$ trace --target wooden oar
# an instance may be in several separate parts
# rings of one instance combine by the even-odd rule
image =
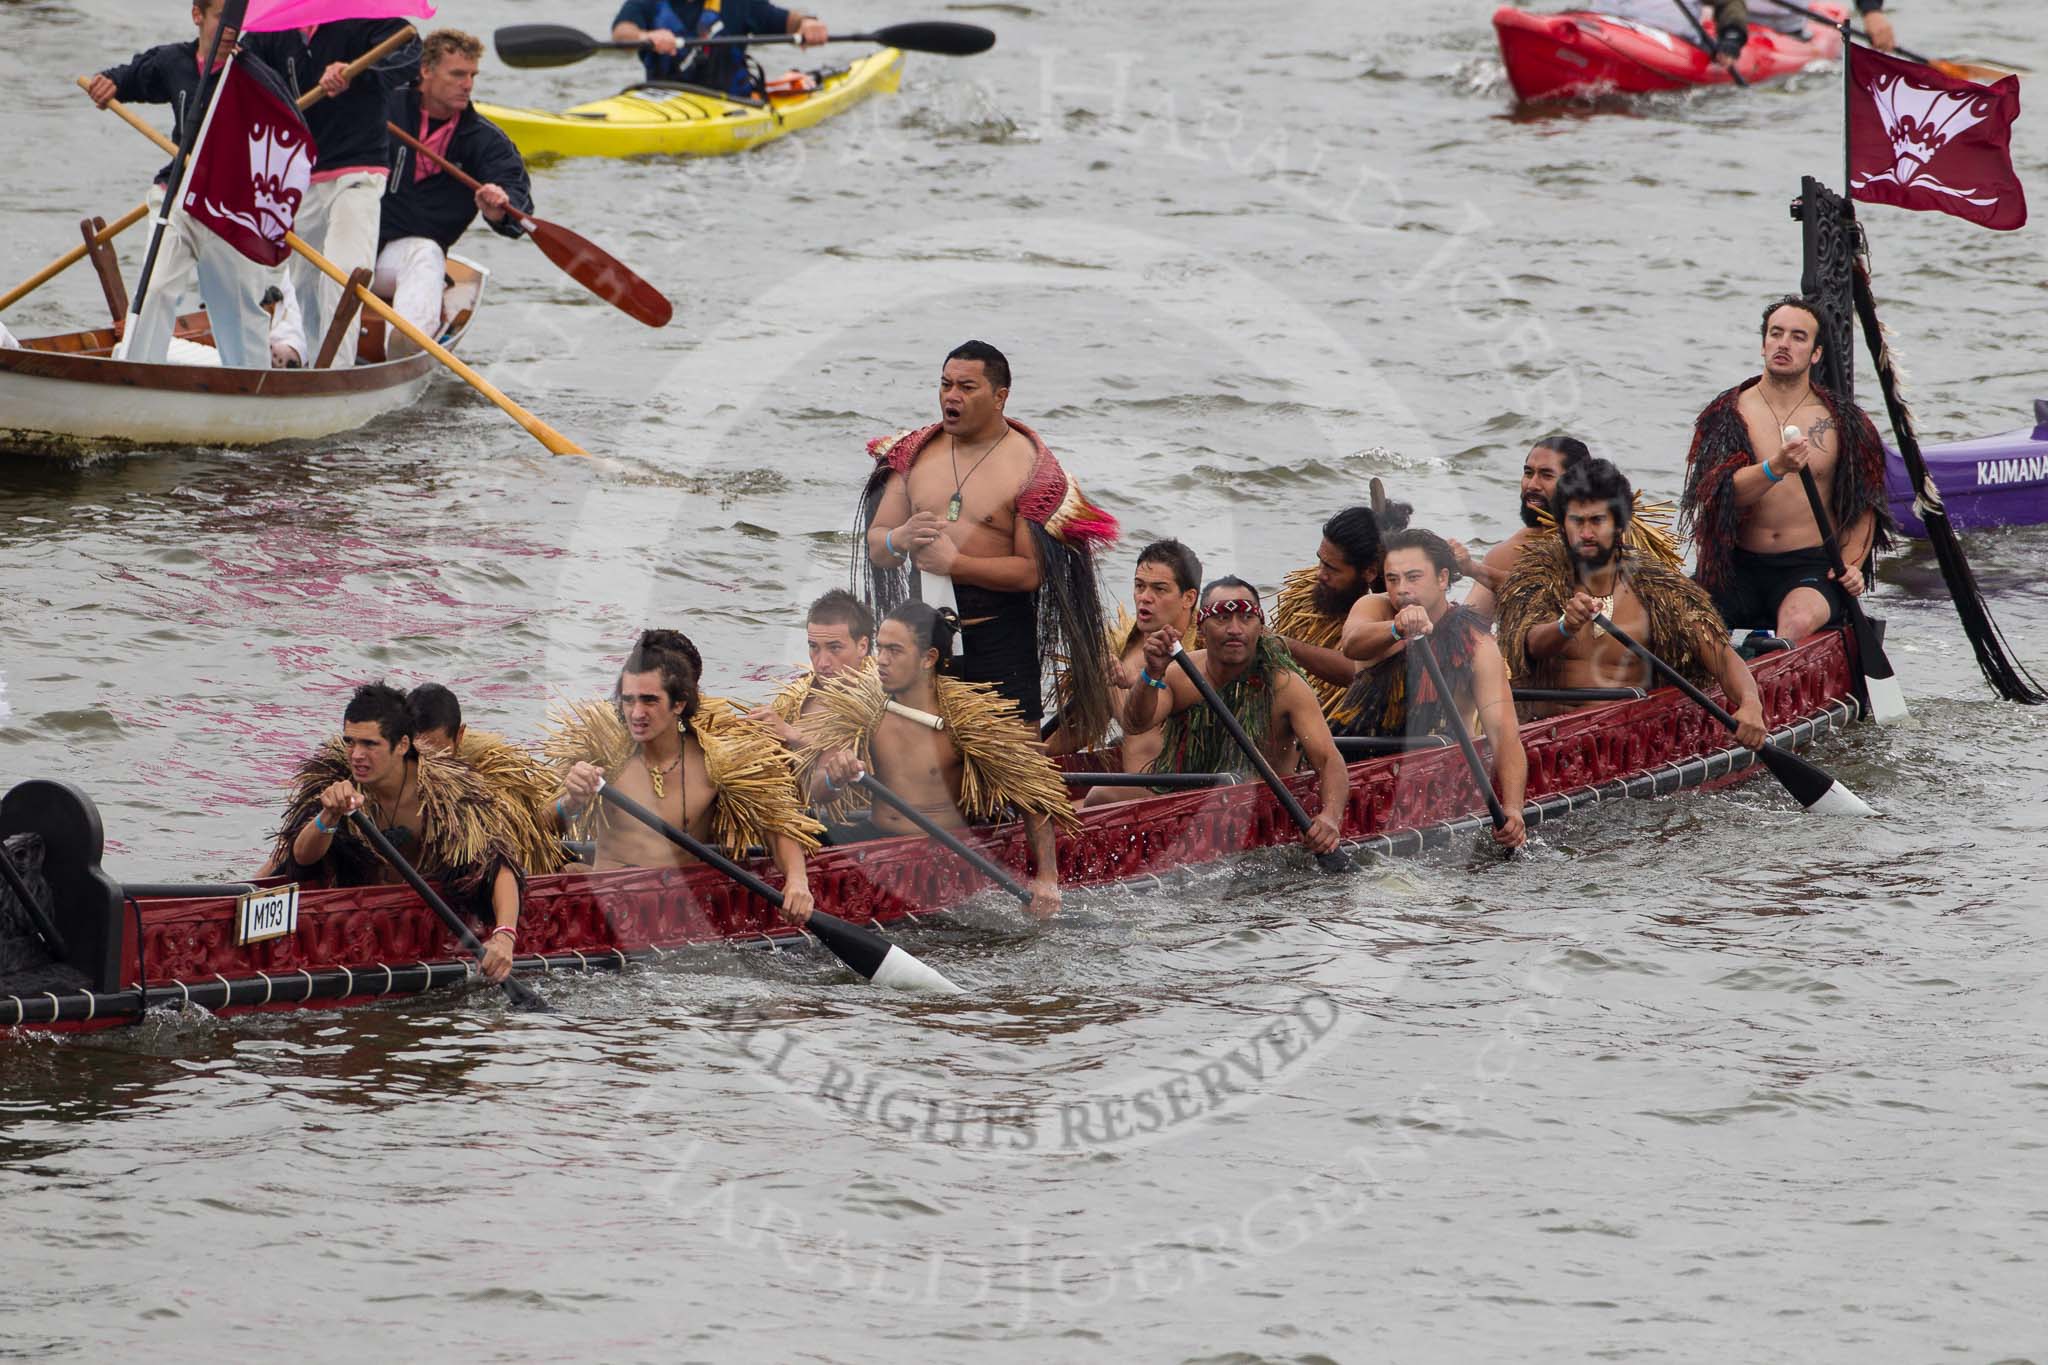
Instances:
[[[553,67],[576,63],[599,51],[639,52],[649,45],[643,40],[596,39],[572,27],[555,24],[521,24],[496,29],[492,38],[499,58],[509,66],[525,68]],[[997,40],[993,31],[980,26],[948,21],[916,21],[889,25],[864,33],[831,35],[826,41],[836,43],[866,43],[933,55],[966,56],[988,51]],[[796,43],[797,34],[763,34],[679,40],[678,48]]]
[[[588,455],[586,451],[527,411],[384,302],[368,288],[351,285],[349,277],[296,234],[289,231],[285,235],[286,244],[346,291],[351,289],[363,306],[383,318],[387,325],[431,355],[508,414],[555,455]],[[175,154],[175,145],[120,101],[111,99],[105,107],[158,145]]]
[[[1196,772],[1177,773],[1123,772],[1089,772],[1071,771],[1062,773],[1063,779],[1069,787],[1139,787],[1169,789],[1189,789],[1236,784],[1239,780],[1236,774]]]
[[[910,953],[873,932],[815,907],[804,926],[847,966],[863,978],[884,987],[947,994],[965,994],[960,987]],[[781,891],[606,783],[599,786],[599,796],[778,909],[784,904]]]
[[[1888,726],[1910,718],[1903,692],[1877,632],[1856,597],[1843,590],[1847,615],[1856,637],[1859,663],[1874,720]],[[1838,582],[1847,571],[1837,531],[1825,506],[1811,469],[1802,465],[1799,472],[1803,488]]]
[[[1674,4],[1692,27],[1702,47],[1711,59],[1716,54],[1716,44],[1705,28],[1699,16],[1685,0],[1672,0]],[[1749,87],[1749,83],[1732,64],[1727,70],[1734,84],[1745,89]]]
[[[1977,83],[1989,84],[2008,76],[2023,74],[2016,69],[1984,64],[1930,58],[1902,47],[1895,46],[1893,52],[1899,57],[1928,66],[1952,78]],[[1789,0],[1762,0],[1775,7],[1799,14],[1828,27],[1846,27],[1849,33],[1869,44],[1869,34],[1835,18]]]
[[[1205,702],[1265,782],[1268,788],[1302,834],[1306,836],[1311,822],[1303,807],[1286,785],[1267,757],[1246,732],[1210,682],[1193,663],[1181,642],[1175,640],[1173,657],[1193,683]],[[1314,855],[1319,866],[1326,873],[1350,872],[1354,866],[1340,847],[1324,854]]]
[[[1455,741],[1462,752],[1468,771],[1485,801],[1495,831],[1506,828],[1507,816],[1495,790],[1492,779],[1469,731],[1428,637],[1419,635],[1411,642],[1411,648],[1417,652],[1444,708]],[[1511,858],[1517,850],[1511,848],[1504,850]]]
[[[673,316],[673,304],[662,293],[618,260],[576,232],[509,206],[508,213],[549,259],[588,290],[644,324],[657,328],[666,326]],[[482,188],[480,182],[433,151],[394,122],[387,122],[388,131],[420,156],[427,158],[474,194]]]
[[[466,951],[481,962],[485,947],[465,921],[451,908],[365,813],[359,809],[350,813],[349,818],[361,834],[449,928]],[[516,978],[509,976],[499,983],[515,1008],[528,1011],[552,1012],[552,1006],[537,992]]]
[[[1032,894],[1003,868],[978,850],[972,847],[871,775],[863,773],[854,780],[872,798],[892,807],[929,837],[942,845],[1028,908],[1032,900]]]
[[[1778,780],[1806,811],[1822,815],[1867,816],[1877,813],[1823,769],[1767,741],[1756,753]],[[1732,732],[1737,728],[1735,718],[1675,669],[1612,623],[1606,616],[1596,613],[1592,622],[1637,655]]]
[[[0,311],[3,311],[89,254],[88,248],[82,244],[71,249],[0,298]],[[347,66],[346,75],[351,80],[388,53],[416,36],[414,29],[408,24]],[[149,205],[145,203],[135,207],[96,234],[93,245],[104,245],[149,215]],[[298,98],[297,105],[303,111],[327,96],[324,89],[317,85]],[[77,77],[77,83],[83,88],[89,86],[90,77]]]

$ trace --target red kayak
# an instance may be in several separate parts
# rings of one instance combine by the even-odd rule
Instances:
[[[1503,6],[1493,18],[1509,79],[1519,100],[1535,101],[1590,97],[1606,94],[1640,94],[1730,83],[1730,78],[1692,38],[1623,18],[1584,11],[1539,14]],[[1753,24],[1736,70],[1752,84],[1789,76],[1815,61],[1840,57],[1842,44],[1837,29],[1814,23],[1805,39]],[[1815,0],[1811,7],[1825,14],[1846,18],[1847,7],[1832,0]],[[1674,5],[1672,24],[1683,23]]]

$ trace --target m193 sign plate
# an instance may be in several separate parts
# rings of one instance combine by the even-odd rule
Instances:
[[[287,936],[296,930],[300,887],[296,883],[284,887],[246,894],[238,899],[236,919],[236,944],[242,946]]]

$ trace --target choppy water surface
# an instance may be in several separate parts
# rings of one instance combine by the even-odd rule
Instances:
[[[0,1352],[44,1358],[292,1343],[317,1359],[445,1346],[488,1358],[1418,1360],[2048,1358],[2044,1321],[2042,816],[2043,716],[1990,703],[1923,550],[1890,561],[1881,600],[1917,723],[1830,741],[1820,756],[1888,818],[1822,828],[1765,787],[1594,812],[1514,867],[1460,853],[1329,882],[1274,854],[1149,893],[1088,893],[1044,932],[991,905],[907,935],[972,993],[931,1005],[852,986],[823,959],[722,951],[619,979],[547,982],[562,1015],[510,1018],[489,994],[258,1021],[173,1018],[91,1039],[0,1038]],[[1696,407],[1753,368],[1757,308],[1797,279],[1796,178],[1839,173],[1835,78],[1537,118],[1511,116],[1483,5],[1307,3],[1279,11],[1149,1],[935,6],[1002,33],[984,59],[911,59],[903,94],[755,155],[705,164],[566,162],[538,172],[540,211],[589,232],[672,289],[679,322],[653,334],[580,295],[530,250],[483,235],[465,247],[497,273],[471,358],[603,461],[554,460],[465,390],[443,384],[414,416],[306,448],[0,467],[0,747],[9,777],[64,774],[100,801],[120,875],[245,873],[265,842],[281,776],[365,677],[450,682],[483,724],[530,736],[550,695],[596,689],[638,624],[685,624],[725,692],[759,693],[800,654],[800,604],[838,579],[864,438],[929,418],[939,356],[968,334],[1004,345],[1018,370],[1011,411],[1041,427],[1137,542],[1178,532],[1211,564],[1269,583],[1313,554],[1315,523],[1379,473],[1437,529],[1490,541],[1512,525],[1514,471],[1530,438],[1565,425],[1668,496]],[[1874,209],[1878,286],[1930,440],[2014,428],[2045,393],[2041,237]],[[77,96],[67,75],[164,38],[135,5],[0,3],[4,277],[15,280],[132,200],[159,157]],[[2003,1],[1900,12],[1909,44],[2048,69],[2033,6]],[[2021,656],[2048,664],[2038,530],[1972,538],[1978,569]],[[560,106],[627,76],[597,63],[548,73],[485,72],[492,97]],[[98,290],[76,270],[6,318],[21,333],[100,318]],[[510,1],[443,6],[464,27],[608,16]],[[2039,110],[2019,124],[2021,175],[2048,194]],[[861,4],[827,14],[842,29],[920,16]]]

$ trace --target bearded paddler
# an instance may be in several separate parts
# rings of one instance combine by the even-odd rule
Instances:
[[[816,688],[844,674],[871,669],[875,628],[874,616],[864,604],[844,589],[831,589],[814,601],[806,617],[806,639],[810,669],[784,686],[771,702],[747,713],[746,719],[777,735],[789,749],[799,748],[804,743],[800,724],[804,716],[816,708]]]
[[[1188,665],[1201,671],[1252,743],[1257,745],[1279,775],[1293,773],[1306,761],[1320,779],[1321,807],[1303,832],[1303,843],[1315,854],[1329,854],[1338,846],[1349,790],[1348,771],[1313,692],[1281,639],[1267,632],[1258,591],[1240,577],[1223,576],[1205,586],[1196,619],[1202,647],[1187,657]],[[1252,772],[1250,759],[1192,681],[1172,663],[1180,640],[1177,633],[1163,628],[1146,637],[1144,665],[1126,703],[1122,719],[1127,734],[1142,736],[1161,729],[1161,749],[1150,770],[1160,773]],[[1124,787],[1109,799],[1136,799],[1150,793]]]
[[[1696,548],[1697,574],[1730,628],[1767,630],[1794,642],[1842,620],[1847,600],[1866,591],[1865,568],[1874,549],[1887,547],[1894,529],[1885,491],[1883,446],[1871,421],[1856,404],[1840,402],[1813,374],[1823,348],[1822,304],[1790,295],[1766,307],[1761,324],[1764,372],[1719,395],[1697,418],[1681,503],[1681,527],[1689,531]],[[1838,535],[1844,571],[1838,578],[1803,487],[1800,470],[1811,471]]]
[[[991,684],[1034,725],[1043,715],[1042,679],[1055,666],[1063,670],[1068,723],[1091,744],[1105,733],[1112,714],[1106,640],[1093,553],[1117,537],[1116,519],[1089,502],[1036,432],[1004,413],[1012,375],[1003,353],[985,342],[969,341],[947,355],[939,382],[940,422],[870,442],[874,465],[862,498],[857,524],[856,588],[879,614],[912,597],[954,611],[961,622],[958,679]]]
[[[1503,847],[1520,847],[1526,840],[1522,810],[1528,772],[1508,675],[1501,653],[1482,618],[1465,606],[1454,606],[1447,596],[1455,574],[1455,558],[1446,541],[1428,530],[1408,529],[1385,538],[1385,592],[1360,599],[1344,627],[1343,651],[1363,667],[1343,705],[1354,718],[1343,733],[1365,736],[1456,735],[1456,721],[1475,716],[1493,750],[1496,787],[1506,820],[1492,835]],[[1417,637],[1428,637],[1453,695],[1441,696],[1421,661],[1407,647]]]
[[[595,868],[682,867],[697,862],[660,833],[598,804],[599,789],[608,784],[701,842],[720,846],[735,859],[744,859],[756,845],[767,848],[784,879],[781,914],[790,924],[804,924],[813,908],[804,859],[806,850],[816,847],[820,826],[805,814],[797,798],[788,754],[771,733],[723,710],[702,704],[697,666],[674,632],[644,632],[620,668],[611,699],[557,709],[543,752],[563,771],[562,819],[576,831],[595,834]]]
[[[1590,450],[1582,440],[1568,435],[1554,435],[1537,442],[1526,454],[1520,478],[1518,511],[1522,526],[1476,561],[1456,538],[1448,540],[1459,573],[1474,582],[1463,604],[1484,619],[1494,620],[1496,597],[1526,548],[1554,534],[1550,510],[1558,480],[1573,467],[1590,458]]]
[[[294,794],[279,833],[270,868],[296,882],[343,887],[401,882],[402,878],[352,827],[349,816],[362,810],[421,875],[444,886],[454,907],[486,924],[481,973],[495,983],[510,974],[523,895],[517,850],[520,839],[518,816],[470,766],[445,755],[425,755],[415,748],[413,722],[405,694],[383,683],[358,687],[344,711],[342,735],[304,762],[294,780]]]
[[[1627,543],[1635,503],[1629,481],[1607,460],[1594,459],[1576,465],[1557,483],[1552,510],[1560,532],[1528,546],[1501,590],[1498,644],[1518,684],[1535,690],[1656,686],[1649,664],[1593,624],[1595,614],[1605,617],[1702,688],[1719,684],[1736,719],[1735,739],[1746,747],[1761,746],[1765,738],[1761,698],[1753,675],[1729,643],[1723,621],[1706,591],[1680,571],[1675,560],[1637,551]]]
[[[1274,629],[1303,670],[1327,718],[1342,721],[1338,709],[1356,674],[1356,666],[1339,648],[1346,618],[1354,605],[1365,595],[1383,590],[1381,574],[1384,534],[1405,527],[1412,509],[1403,502],[1378,508],[1362,505],[1344,508],[1324,522],[1315,566],[1289,573],[1276,597]]]
[[[1060,909],[1055,825],[1076,830],[1080,825],[1061,776],[1012,702],[989,686],[951,677],[953,614],[916,601],[893,609],[878,628],[874,670],[847,673],[815,692],[820,706],[802,721],[807,743],[799,756],[799,777],[814,803],[829,816],[834,845],[920,832],[914,822],[888,804],[869,808],[857,779],[871,774],[939,827],[950,831],[1020,815],[1025,824],[1033,861],[1029,910],[1048,918]]]

